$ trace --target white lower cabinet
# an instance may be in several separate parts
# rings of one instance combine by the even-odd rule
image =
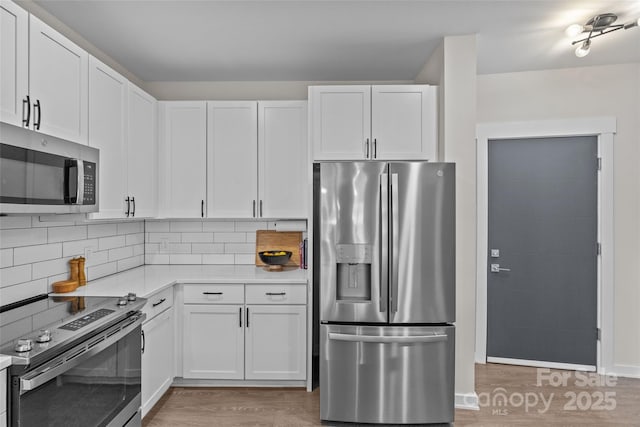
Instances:
[[[143,325],[142,362],[142,416],[144,417],[153,407],[171,385],[174,378],[174,328],[173,287],[150,297],[144,311],[148,316]]]
[[[257,285],[227,284],[219,285],[185,284],[184,289],[183,349],[183,378],[188,379],[238,380],[306,380],[306,284],[289,284],[283,285],[261,284]]]

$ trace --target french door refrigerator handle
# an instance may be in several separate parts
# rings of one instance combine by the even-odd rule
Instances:
[[[397,173],[393,173],[391,176],[390,196],[391,201],[389,209],[390,210],[391,224],[389,232],[391,245],[389,257],[391,261],[389,268],[390,272],[389,276],[391,281],[390,292],[391,312],[398,312],[398,260],[399,245],[398,232],[399,225],[398,210],[398,194],[399,190]]]
[[[357,335],[337,333],[329,333],[329,339],[338,341],[357,342],[382,343],[415,343],[436,342],[447,341],[448,338],[446,334],[419,335],[415,336],[383,336],[361,335]]]
[[[380,285],[379,296],[380,300],[379,305],[379,312],[385,312],[388,310],[387,301],[388,303],[388,265],[389,255],[388,251],[389,245],[388,200],[388,175],[386,172],[380,175],[380,256],[380,270],[379,287]]]

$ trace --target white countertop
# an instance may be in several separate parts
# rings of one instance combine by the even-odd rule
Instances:
[[[4,369],[10,366],[11,364],[12,358],[9,356],[0,355],[0,370]]]
[[[148,297],[161,290],[177,283],[242,283],[246,284],[267,283],[307,283],[307,270],[295,268],[277,272],[271,272],[261,268],[249,265],[146,265],[88,282],[87,285],[79,287],[76,291],[62,294],[50,294],[54,295],[79,296],[122,296],[134,291],[139,297]]]

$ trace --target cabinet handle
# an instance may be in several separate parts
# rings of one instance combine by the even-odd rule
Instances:
[[[127,196],[127,198],[125,200],[127,204],[126,217],[129,217],[130,215],[130,197]]]
[[[28,128],[29,126],[31,114],[31,107],[30,98],[28,94],[25,99],[23,99],[22,111],[23,121],[22,119],[23,126]],[[25,116],[25,106],[26,108],[26,119]]]
[[[249,328],[249,307],[247,307],[246,310],[246,327]]]
[[[365,144],[365,158],[368,159],[369,157],[369,138],[367,138]]]
[[[286,292],[272,293],[274,292],[266,292],[266,295],[269,296],[285,296],[286,294]]]
[[[203,292],[203,295],[223,295],[223,292],[205,292],[207,291]]]
[[[201,217],[204,218],[204,200],[201,200]]]
[[[262,217],[263,217],[263,202],[264,201],[260,200],[259,205],[259,216]]]
[[[256,202],[254,199],[252,202],[252,213],[253,211],[252,215],[255,219],[256,215]]]
[[[133,197],[131,197],[132,209],[131,216],[134,217],[135,217],[135,209],[136,211],[135,198]]]
[[[142,341],[141,350],[141,354],[144,354],[145,350],[146,342],[144,330],[141,330],[141,337]]]
[[[153,302],[152,307],[155,307],[165,302],[166,300],[166,298],[162,298],[162,299],[157,302],[158,303],[154,303]]]
[[[239,311],[239,326],[241,329],[242,325],[242,309],[240,306]]]
[[[377,140],[378,139],[374,138],[373,143],[373,158],[376,159],[377,157]]]
[[[40,100],[38,99],[35,104],[34,107],[34,129],[38,130],[40,129],[41,119],[41,109]],[[37,109],[37,119],[35,113],[35,112]]]

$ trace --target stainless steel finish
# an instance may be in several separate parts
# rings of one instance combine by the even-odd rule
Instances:
[[[385,172],[386,164],[379,162],[346,162],[342,163],[321,163],[320,168],[320,236],[316,236],[320,241],[321,262],[319,267],[322,292],[320,298],[320,317],[321,321],[387,323],[387,311],[380,311],[381,302],[384,306],[384,293],[380,290],[381,248],[380,233],[381,213],[378,207],[381,198],[380,177]]]
[[[429,335],[403,336],[382,336],[362,335],[358,335],[334,333],[329,333],[328,336],[329,340],[345,341],[352,342],[362,342],[385,343],[405,343],[432,342],[447,341],[447,335],[434,333]]]
[[[454,326],[440,326],[428,327],[329,325],[323,324],[320,328],[320,389],[321,397],[320,416],[321,420],[366,423],[407,424],[440,423],[452,422],[454,413],[454,360],[455,332]],[[353,339],[330,339],[332,338],[352,335]]]
[[[141,393],[138,393],[126,407],[112,420],[105,427],[140,427],[142,424],[141,409]],[[135,414],[131,417],[130,414]]]
[[[498,249],[491,249],[490,251],[490,255],[492,258],[496,258],[500,257],[500,250]]]
[[[397,272],[397,287],[392,284],[394,307],[398,309],[390,314],[389,323],[449,323],[455,320],[455,165],[451,163],[399,162],[389,164],[389,172],[392,178],[392,199],[394,212],[391,216],[397,215],[397,226],[394,219],[393,239],[397,238],[398,248],[394,252],[391,263],[394,267],[392,278]],[[398,176],[397,187],[393,178],[394,173]]]
[[[388,309],[389,267],[388,268],[389,254],[388,240],[389,238],[389,224],[387,220],[388,216],[388,177],[387,173],[383,173],[380,177],[380,231],[381,235],[380,240],[380,295],[379,310],[386,313]]]
[[[41,343],[45,343],[50,342],[52,338],[51,335],[51,331],[49,330],[41,330],[38,335],[36,339],[36,342]]]
[[[21,395],[30,390],[32,390],[50,380],[76,366],[85,360],[103,350],[119,340],[142,323],[146,317],[144,313],[139,313],[125,319],[124,321],[110,328],[98,335],[69,350],[62,355],[39,367],[20,378],[20,393]]]
[[[398,174],[391,174],[390,196],[390,206],[389,208],[391,220],[390,235],[390,260],[389,267],[391,284],[389,297],[391,308],[391,312],[394,313],[398,311],[398,301],[397,297],[398,293],[398,281],[399,271],[398,273],[399,263],[398,259],[399,255],[399,241],[398,196],[399,192],[398,183]]]
[[[15,351],[20,353],[25,352],[31,351],[31,350],[33,346],[33,341],[30,339],[19,339],[16,344],[14,348]]]
[[[6,123],[0,122],[0,142],[30,150],[40,151],[73,159],[79,159],[96,164],[95,185],[95,197],[96,203],[92,205],[73,204],[55,205],[0,203],[0,213],[22,213],[27,214],[50,213],[78,213],[97,212],[99,208],[99,174],[100,170],[99,161],[99,150],[93,147],[76,143]],[[78,186],[84,198],[84,183]],[[84,173],[84,168],[78,167],[78,173]]]
[[[501,268],[499,264],[493,263],[491,264],[490,265],[490,271],[493,273],[498,273],[502,271],[509,272],[512,270],[508,268]]]
[[[84,164],[83,160],[77,159],[72,159],[76,165],[77,169],[77,179],[76,204],[82,205],[84,200],[84,178],[85,180],[84,171]]]

